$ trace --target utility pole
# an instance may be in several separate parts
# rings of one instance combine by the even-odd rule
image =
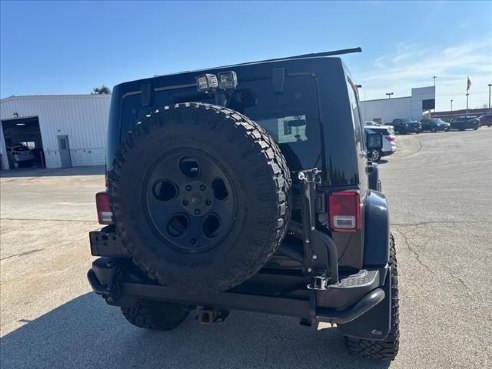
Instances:
[[[392,92],[390,92],[385,94],[388,96],[388,99],[392,98],[391,97],[391,95],[395,94]]]

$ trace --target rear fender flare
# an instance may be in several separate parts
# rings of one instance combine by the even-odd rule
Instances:
[[[375,266],[379,267],[384,266],[388,263],[389,257],[390,232],[389,215],[387,203],[385,196],[381,193],[376,191],[370,191],[364,200],[364,248],[363,263],[365,267],[370,266]]]

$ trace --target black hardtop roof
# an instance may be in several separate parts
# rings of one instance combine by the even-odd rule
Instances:
[[[283,62],[297,62],[335,59],[341,62],[341,57],[333,57],[339,55],[358,52],[363,50],[360,48],[347,49],[332,51],[316,53],[305,54],[280,58],[269,59],[258,61],[241,63],[237,64],[209,68],[190,71],[182,71],[180,72],[162,75],[125,82],[119,84],[114,87],[137,83],[141,84],[150,83],[161,78],[171,79],[174,77],[178,78],[205,72],[213,72],[254,66],[268,66]]]

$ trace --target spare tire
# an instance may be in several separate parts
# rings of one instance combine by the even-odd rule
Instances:
[[[285,233],[290,216],[289,196],[291,181],[285,159],[277,145],[260,126],[241,114],[223,107],[198,103],[184,103],[158,110],[146,116],[124,140],[117,154],[109,177],[113,219],[125,247],[136,265],[163,285],[193,293],[207,293],[226,290],[238,285],[253,276],[268,260],[277,249]]]

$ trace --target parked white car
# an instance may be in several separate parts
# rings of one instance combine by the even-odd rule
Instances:
[[[9,166],[16,168],[20,167],[22,164],[27,165],[31,164],[34,159],[34,156],[32,152],[27,146],[20,145],[13,146],[7,147],[7,153],[9,161]]]
[[[368,156],[371,161],[376,162],[380,160],[382,156],[385,156],[393,154],[397,148],[395,140],[396,138],[395,134],[394,127],[390,125],[380,125],[376,126],[372,125],[368,125],[364,127],[364,128],[373,132],[379,132],[383,137],[383,145],[381,150],[373,150],[368,153]]]

